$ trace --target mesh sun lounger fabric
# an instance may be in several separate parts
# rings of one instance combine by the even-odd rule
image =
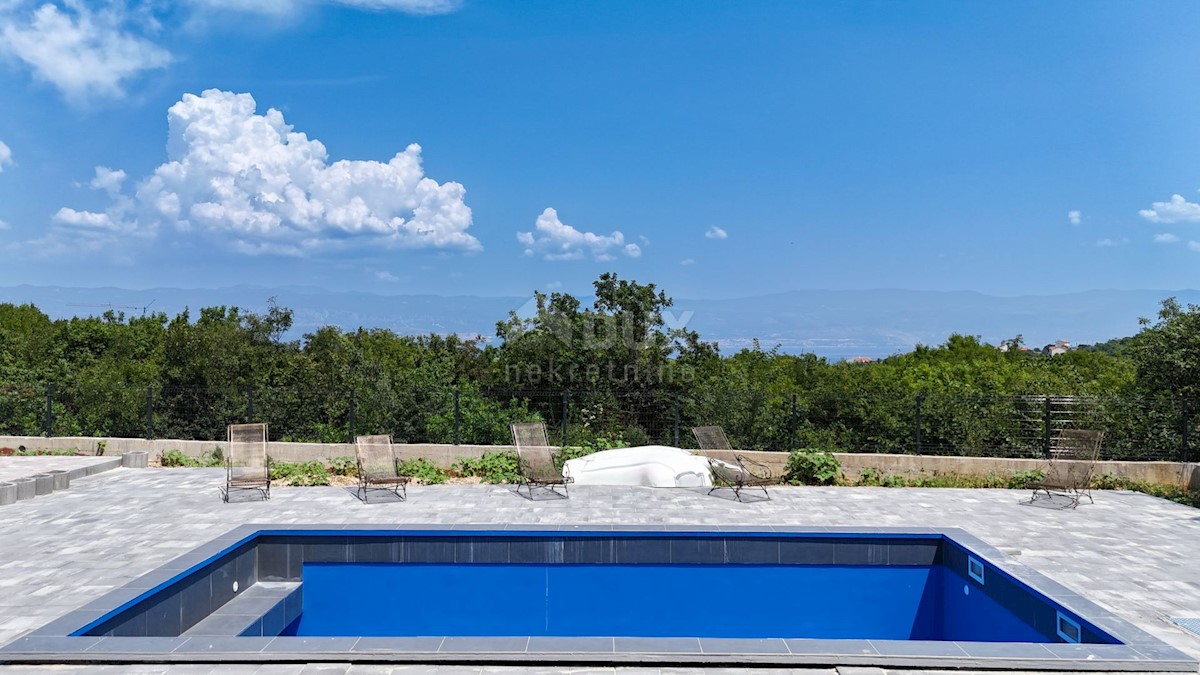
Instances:
[[[355,444],[359,481],[358,496],[364,503],[368,502],[368,495],[370,490],[383,490],[394,493],[400,500],[406,500],[406,487],[412,478],[401,473],[398,460],[395,455],[391,435],[367,435],[356,437]]]
[[[228,425],[228,443],[226,459],[227,479],[223,495],[224,501],[228,502],[232,490],[258,490],[264,499],[270,499],[270,462],[267,453],[267,425],[262,423]]]
[[[1084,497],[1093,502],[1090,492],[1092,479],[1104,433],[1097,430],[1065,429],[1059,432],[1050,448],[1050,454],[1042,481],[1035,487],[1030,503],[1042,499],[1052,499],[1056,496],[1066,498],[1067,502],[1062,508],[1076,508]]]
[[[694,427],[692,430],[701,450],[733,450],[721,426],[704,426],[702,427]]]
[[[510,427],[517,450],[519,469],[521,476],[517,486],[517,493],[521,494],[522,487],[526,489],[528,498],[532,500],[534,488],[542,488],[560,497],[568,497],[567,486],[572,480],[557,469],[554,462],[553,449],[549,444],[544,423],[514,423]],[[560,494],[555,488],[561,485],[563,490]]]

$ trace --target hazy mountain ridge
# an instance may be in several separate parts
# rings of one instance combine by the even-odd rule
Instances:
[[[787,352],[809,351],[835,359],[861,355],[876,357],[910,350],[917,344],[939,345],[952,333],[974,334],[993,344],[1021,333],[1033,348],[1064,338],[1075,345],[1100,342],[1137,333],[1139,317],[1154,317],[1161,300],[1172,295],[1182,303],[1200,304],[1200,291],[1133,290],[1127,291],[1101,290],[1052,295],[1005,297],[967,291],[914,291],[885,289],[856,291],[805,290],[730,299],[677,299],[668,312],[668,324],[696,329],[704,339],[718,341],[726,354],[751,344],[756,337],[765,349],[777,345]],[[53,318],[101,314],[109,308],[130,315],[159,311],[172,316],[189,306],[194,314],[205,306],[234,305],[261,312],[270,298],[294,311],[294,338],[328,324],[351,330],[360,326],[387,328],[401,334],[452,333],[494,336],[496,322],[507,318],[509,311],[528,310],[529,297],[398,295],[330,291],[306,286],[235,286],[211,289],[158,288],[143,290],[22,285],[0,288],[0,302],[33,303]]]

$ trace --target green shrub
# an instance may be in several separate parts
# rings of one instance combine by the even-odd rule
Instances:
[[[271,479],[285,481],[294,486],[320,486],[329,484],[330,474],[323,463],[314,461],[299,463],[272,463],[271,468]]]
[[[1200,491],[1190,490],[1180,486],[1138,481],[1130,478],[1107,473],[1093,480],[1092,487],[1096,489],[1129,490],[1135,491],[1194,507],[1200,509]]]
[[[789,455],[785,470],[784,481],[793,485],[830,485],[836,482],[840,474],[841,465],[839,461],[831,452],[808,449],[793,450]]]
[[[338,426],[320,422],[315,422],[308,433],[296,433],[284,435],[280,440],[284,442],[317,443],[331,444],[346,443],[348,435],[347,429]]]
[[[187,455],[179,449],[169,449],[163,452],[160,458],[162,467],[173,468],[179,467],[190,468],[211,468],[224,466],[223,454],[218,447],[212,451],[204,454],[198,458]]]
[[[78,454],[78,450],[74,448],[59,449],[55,448],[31,449],[26,449],[22,448],[13,453],[17,456],[73,456]]]
[[[485,482],[491,483],[509,484],[519,482],[520,476],[518,458],[515,452],[507,451],[488,451],[478,458],[472,458],[460,457],[452,467],[459,475],[479,477]]]
[[[872,467],[866,467],[861,470],[857,481],[857,485],[864,486],[880,486],[882,480],[885,476],[878,470]]]
[[[1031,489],[1041,483],[1045,477],[1044,471],[1035,469],[1022,471],[1014,471],[1009,478],[1006,487],[1013,489]]]
[[[357,460],[355,457],[343,456],[334,458],[330,461],[329,470],[332,474],[342,476],[356,477],[358,474]]]
[[[399,462],[399,470],[402,475],[411,476],[422,484],[438,484],[446,482],[449,477],[448,471],[423,458],[418,458]]]
[[[992,488],[1029,489],[1038,484],[1044,478],[1044,474],[1038,470],[1017,471],[1005,476],[989,474],[983,476],[973,475],[932,473],[908,477],[883,474],[876,469],[867,467],[861,471],[857,485],[891,487],[942,488]]]

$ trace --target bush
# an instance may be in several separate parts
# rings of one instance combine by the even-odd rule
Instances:
[[[1098,478],[1094,479],[1092,487],[1096,489],[1131,490],[1172,501],[1200,509],[1200,491],[1189,490],[1183,487],[1135,480],[1110,474],[1105,474]]]
[[[271,480],[285,481],[292,486],[319,486],[328,485],[330,480],[330,473],[322,462],[315,462],[299,463],[275,463],[271,465]]]
[[[356,477],[358,474],[357,459],[354,457],[343,456],[333,458],[330,463],[329,470],[332,474],[342,476]]]
[[[484,482],[509,484],[519,482],[520,476],[518,458],[515,452],[507,451],[488,451],[478,458],[459,457],[452,469],[462,476],[472,476],[481,478]]]
[[[223,454],[219,448],[215,448],[212,452],[202,454],[198,459],[187,455],[178,449],[170,449],[163,452],[160,458],[161,466],[169,468],[181,467],[190,468],[211,468],[224,466]]]
[[[446,482],[449,477],[448,472],[435,464],[423,458],[417,458],[399,462],[399,472],[403,475],[410,476],[422,484],[438,484]]]
[[[1044,471],[1034,469],[1033,470],[1015,471],[1010,476],[1006,486],[1011,489],[1031,489],[1041,483],[1045,477]]]
[[[80,453],[76,448],[56,449],[51,448],[47,449],[25,449],[23,446],[14,452],[15,456],[73,456]]]
[[[809,449],[793,450],[789,455],[785,470],[784,481],[793,485],[830,485],[835,483],[840,475],[840,461],[830,452]]]

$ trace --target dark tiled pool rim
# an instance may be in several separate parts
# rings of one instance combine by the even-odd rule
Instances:
[[[790,665],[866,665],[888,667],[1120,671],[1197,671],[1197,661],[959,528],[906,528],[752,526],[723,527],[671,525],[655,529],[642,526],[436,525],[248,525],[238,527],[0,649],[0,663],[90,663],[353,662],[610,664],[614,663]],[[674,539],[689,536],[737,539],[765,535],[842,535],[855,539],[887,538],[946,539],[1103,630],[1124,644],[1066,644],[810,639],[470,637],[135,637],[74,635],[98,624],[100,618],[124,607],[149,590],[166,586],[200,569],[213,557],[247,549],[255,553],[254,567],[261,572],[257,549],[261,537],[364,535],[409,533],[416,537],[563,536],[598,534]],[[230,560],[228,573],[244,579],[246,570]],[[873,555],[866,548],[851,553],[855,558]]]

